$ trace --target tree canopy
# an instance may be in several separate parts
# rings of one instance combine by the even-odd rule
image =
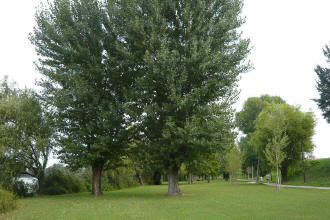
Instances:
[[[54,111],[59,132],[58,137],[61,148],[60,153],[62,160],[73,167],[92,165],[94,175],[93,194],[100,194],[100,177],[103,167],[108,163],[120,160],[129,145],[130,130],[137,132],[141,145],[148,148],[149,155],[169,172],[169,194],[174,195],[179,193],[177,174],[182,163],[193,160],[204,154],[214,153],[233,141],[232,105],[236,95],[236,84],[240,74],[249,68],[249,63],[245,62],[249,51],[249,40],[243,39],[238,29],[245,21],[240,15],[243,3],[239,0],[186,1],[136,0],[132,1],[64,0],[56,0],[45,7],[41,7],[36,15],[37,24],[31,38],[39,56],[38,67],[45,79],[39,83],[44,89],[45,100]]]
[[[242,136],[239,142],[239,147],[242,152],[243,162],[243,169],[246,170],[250,167],[257,170],[257,179],[260,171],[264,171],[266,169],[259,169],[262,168],[268,168],[267,162],[265,160],[261,160],[261,156],[262,152],[259,152],[251,140],[251,135],[255,130],[255,122],[260,113],[269,105],[275,103],[277,104],[286,102],[280,97],[276,96],[271,96],[266,94],[259,97],[251,97],[247,99],[244,103],[242,110],[236,114],[236,123],[238,127],[246,136]]]
[[[287,145],[282,149],[286,156],[281,165],[282,180],[286,180],[287,176],[287,170],[290,165],[296,165],[300,161],[302,153],[310,153],[314,148],[312,141],[312,136],[314,135],[315,119],[314,114],[310,112],[304,113],[297,107],[283,103],[281,104],[274,104],[270,105],[263,111],[259,115],[255,123],[256,130],[251,135],[251,141],[261,154],[262,158],[266,158],[264,154],[267,144],[271,143],[274,138],[274,129],[279,122],[270,123],[270,118],[274,118],[274,121],[282,121],[284,122],[280,125],[284,131],[287,138]],[[281,112],[280,116],[275,117],[277,111]]]
[[[320,95],[320,99],[315,99],[319,107],[323,112],[323,115],[329,124],[330,122],[330,68],[328,67],[321,67],[319,64],[315,69],[315,71],[318,77],[317,85],[317,89]],[[324,55],[327,59],[327,63],[329,64],[330,60],[330,50],[329,46],[326,45],[324,49],[323,50]]]
[[[232,115],[230,107],[232,103],[239,74],[249,68],[244,62],[249,52],[249,41],[241,38],[241,33],[237,30],[244,21],[240,16],[242,5],[240,0],[222,1],[217,0],[207,1],[178,1],[142,0],[138,1],[124,1],[116,2],[112,14],[116,29],[121,33],[121,44],[125,45],[126,50],[135,60],[130,69],[143,72],[142,76],[137,78],[139,97],[138,103],[144,108],[140,121],[141,134],[145,140],[144,144],[148,149],[153,158],[169,172],[169,195],[180,194],[177,178],[178,171],[182,163],[194,160],[204,153],[211,153],[224,146],[220,143],[228,142],[232,125],[231,121]]]
[[[40,7],[36,14],[36,20],[37,24],[30,38],[36,49],[39,58],[37,66],[44,79],[38,83],[43,89],[43,99],[53,111],[58,131],[58,137],[60,148],[59,154],[62,161],[68,164],[73,168],[78,168],[82,166],[92,166],[93,174],[93,195],[101,195],[101,174],[104,167],[109,163],[116,163],[124,154],[128,147],[129,135],[129,129],[134,111],[133,103],[129,102],[131,95],[131,91],[134,91],[134,75],[131,68],[135,69],[132,65],[128,65],[131,60],[123,45],[120,30],[115,28],[112,23],[113,22],[111,9],[115,5],[110,1],[105,3],[97,0],[83,0],[79,1],[63,0],[55,0],[53,3],[49,2],[48,6]]]
[[[41,195],[43,192],[43,186],[44,174],[47,164],[49,156],[54,147],[54,128],[52,120],[48,117],[41,104],[38,96],[32,90],[27,90],[11,89],[4,81],[1,86],[0,105],[0,156],[2,172],[7,172],[8,177],[13,178],[18,178],[23,174],[33,177],[38,179],[39,190],[38,191]]]
[[[247,134],[251,133],[255,131],[255,121],[258,116],[267,106],[268,105],[274,103],[278,104],[281,103],[285,103],[285,101],[281,98],[277,96],[261,95],[263,96],[257,97],[251,97],[247,99],[244,103],[243,109],[241,111],[237,113],[236,117],[237,125],[241,131],[245,134]]]

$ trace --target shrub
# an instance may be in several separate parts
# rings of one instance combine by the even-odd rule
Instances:
[[[103,185],[102,186],[102,190],[105,191],[110,191],[118,189],[126,188],[136,186],[138,185],[138,181],[135,175],[135,170],[124,167],[120,167],[113,170],[111,170],[104,172],[104,177],[102,181]]]
[[[13,192],[16,196],[23,197],[27,197],[31,194],[29,194],[29,189],[28,185],[23,182],[25,181],[16,181],[15,183],[14,181],[13,188]]]
[[[84,183],[74,176],[68,172],[63,171],[56,169],[50,169],[45,177],[44,186],[44,193],[50,195],[56,195],[70,193],[75,193],[83,191],[87,190],[86,189],[86,187]]]
[[[10,193],[6,191],[0,189],[0,214],[2,214],[12,210],[15,208],[16,208],[16,201],[14,196]]]

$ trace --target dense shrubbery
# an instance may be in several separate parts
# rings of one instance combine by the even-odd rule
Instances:
[[[70,193],[75,193],[85,191],[87,191],[86,184],[75,176],[69,172],[66,172],[59,169],[54,169],[54,168],[49,170],[45,178],[44,187],[44,193],[50,195],[56,195]]]
[[[0,189],[0,214],[5,213],[12,210],[16,207],[16,202],[14,196],[10,193],[6,191]]]
[[[115,190],[124,188],[133,187],[138,185],[138,180],[135,175],[135,171],[132,169],[124,167],[121,167],[116,169],[104,172],[102,190],[107,191]]]
[[[21,197],[26,197],[33,196],[36,191],[37,191],[37,187],[36,183],[32,184],[26,183],[24,181],[20,180],[13,182],[12,190],[14,195]]]
[[[91,172],[89,168],[80,169],[72,173],[69,169],[61,165],[57,164],[46,170],[46,174],[44,184],[44,193],[48,195],[57,195],[61,194],[82,192],[91,190],[92,178],[90,174]],[[135,170],[131,168],[125,167],[121,167],[115,169],[103,172],[102,180],[102,189],[105,191],[109,191],[116,190],[124,188],[136,186],[138,185],[138,181],[135,175]]]

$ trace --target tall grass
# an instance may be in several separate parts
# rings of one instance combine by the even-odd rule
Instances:
[[[6,191],[0,189],[0,215],[4,213],[8,212],[16,208],[16,201],[14,196],[10,193]]]

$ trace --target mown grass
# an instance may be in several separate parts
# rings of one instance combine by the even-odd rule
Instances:
[[[110,192],[106,192],[103,196],[97,197],[93,197],[88,193],[84,193],[56,196],[47,196],[23,199],[19,200],[19,205],[17,209],[3,217],[3,219],[97,219],[282,219],[330,219],[330,191],[326,190],[302,189],[284,189],[280,192],[275,192],[273,187],[260,185],[244,184],[231,184],[218,181],[217,182],[191,185],[181,185],[181,189],[186,195],[177,197],[166,197],[167,185],[155,186],[149,186],[133,188]]]
[[[300,185],[321,186],[326,186],[330,187],[330,158],[326,158],[324,159],[312,160],[306,161],[306,183],[304,184],[303,172],[300,170],[296,171],[294,175],[288,178],[290,179],[282,184],[296,185]]]

